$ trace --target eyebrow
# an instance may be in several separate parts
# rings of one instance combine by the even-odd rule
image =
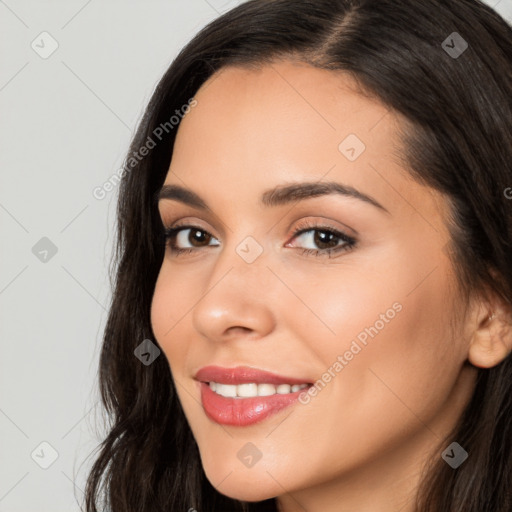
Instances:
[[[359,191],[353,187],[335,182],[303,182],[294,184],[278,186],[272,189],[266,190],[262,195],[260,201],[262,205],[269,207],[281,206],[292,202],[299,201],[315,197],[334,194],[355,198],[372,205],[381,210],[389,214],[388,210],[373,198]],[[156,192],[153,199],[156,204],[163,200],[175,200],[195,208],[203,210],[210,209],[206,202],[198,195],[191,190],[178,185],[163,185],[161,189]]]

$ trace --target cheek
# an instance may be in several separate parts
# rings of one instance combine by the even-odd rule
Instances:
[[[314,427],[311,439],[301,439],[316,447],[319,439],[332,439],[333,431],[341,439],[349,439],[355,442],[343,446],[343,457],[335,450],[312,450],[310,463],[314,467],[331,467],[330,471],[341,470],[347,465],[385,450],[424,428],[425,424],[439,413],[450,394],[460,371],[461,351],[451,340],[450,321],[452,312],[446,286],[446,275],[441,268],[415,289],[411,282],[420,272],[399,279],[393,278],[395,269],[388,268],[390,274],[380,274],[380,282],[375,282],[376,274],[370,277],[347,271],[347,278],[336,283],[318,283],[317,291],[310,295],[308,306],[321,317],[322,322],[310,315],[308,322],[295,312],[294,319],[299,321],[296,332],[300,339],[306,340],[312,354],[309,361],[326,372],[317,377],[325,384],[319,385],[320,390],[305,408],[308,418],[322,418],[321,424]],[[333,333],[323,323],[329,326]]]
[[[181,343],[176,343],[176,340],[181,338],[180,331],[185,325],[185,320],[184,316],[187,310],[185,307],[188,302],[181,292],[177,292],[177,290],[186,289],[176,281],[168,270],[164,262],[156,283],[151,306],[151,323],[153,332],[170,364],[174,363],[182,356],[181,352],[186,348],[187,344]]]
[[[401,407],[399,397],[428,414],[443,401],[453,385],[464,359],[462,343],[452,340],[450,322],[453,312],[451,308],[452,300],[447,284],[449,272],[442,263],[429,275],[435,264],[428,263],[417,268],[408,268],[404,261],[395,256],[379,268],[337,268],[338,276],[316,274],[314,284],[303,281],[295,274],[295,291],[299,297],[307,297],[306,304],[289,304],[289,315],[285,321],[289,325],[293,325],[297,337],[307,345],[309,359],[316,368],[325,370],[319,378],[327,383],[319,394],[344,403],[351,411],[370,416],[377,411],[384,411],[382,404],[396,403],[388,411],[396,411]],[[298,314],[299,308],[305,314]]]
[[[352,349],[353,353],[347,355],[353,359],[363,359],[372,339],[383,338],[390,327],[402,313],[397,310],[402,310],[403,288],[398,279],[389,279],[389,273],[393,271],[388,267],[388,273],[384,272],[381,267],[374,269],[354,257],[353,264],[349,261],[324,268],[319,268],[315,273],[308,269],[293,269],[281,272],[283,281],[292,284],[294,294],[285,292],[280,300],[279,314],[284,315],[283,324],[294,329],[296,339],[315,354],[316,360],[314,367],[327,369],[336,361],[338,356]],[[360,345],[359,350],[353,341]],[[357,350],[357,357],[352,357]],[[388,350],[392,350],[392,346],[388,346]]]
[[[383,286],[383,293],[366,307],[363,302],[358,306],[365,311],[365,325],[352,325],[352,332],[359,330],[358,334],[352,336],[362,349],[353,359],[346,368],[343,396],[361,411],[367,411],[367,417],[356,423],[364,424],[378,410],[384,430],[387,422],[390,433],[401,428],[414,428],[418,426],[418,417],[425,421],[439,411],[455,384],[463,360],[461,344],[452,339],[450,323],[453,312],[450,306],[452,300],[447,291],[446,275],[440,267],[416,288],[408,279],[403,279],[399,288],[387,294],[387,287]],[[385,308],[390,307],[393,301],[401,307],[392,314],[386,314]],[[360,295],[354,299],[362,300],[364,296]],[[359,343],[362,335],[366,343]],[[384,319],[378,319],[383,312]]]

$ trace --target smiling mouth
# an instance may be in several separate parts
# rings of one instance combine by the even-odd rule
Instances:
[[[283,410],[298,404],[300,400],[301,393],[307,393],[313,383],[299,377],[286,376],[249,366],[226,367],[214,366],[206,366],[197,371],[194,378],[197,382],[204,412],[209,419],[219,424],[241,427],[246,427],[261,422]]]

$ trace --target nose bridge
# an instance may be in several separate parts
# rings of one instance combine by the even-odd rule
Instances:
[[[270,239],[271,233],[265,233],[263,226],[258,230],[254,221],[242,222],[240,220],[244,214],[239,214],[237,222],[232,222],[225,237],[224,246],[216,261],[214,275],[221,271],[222,275],[226,270],[231,269],[230,273],[232,279],[244,278],[250,281],[256,276],[256,282],[261,281],[269,271],[266,266],[269,261],[270,251],[271,246]]]
[[[203,296],[196,305],[193,312],[193,319],[196,329],[210,339],[221,339],[231,327],[240,327],[252,331],[258,331],[261,336],[273,326],[273,316],[272,307],[268,300],[271,282],[275,278],[267,267],[268,261],[268,253],[263,244],[251,235],[247,235],[240,241],[232,241],[225,245],[216,260]]]

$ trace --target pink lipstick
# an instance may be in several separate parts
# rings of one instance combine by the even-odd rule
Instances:
[[[194,377],[200,382],[201,400],[205,413],[211,420],[221,424],[235,426],[247,426],[264,420],[270,416],[296,403],[301,392],[313,385],[305,379],[301,379],[283,376],[273,373],[244,366],[232,368],[224,368],[217,366],[207,366],[200,369]]]

